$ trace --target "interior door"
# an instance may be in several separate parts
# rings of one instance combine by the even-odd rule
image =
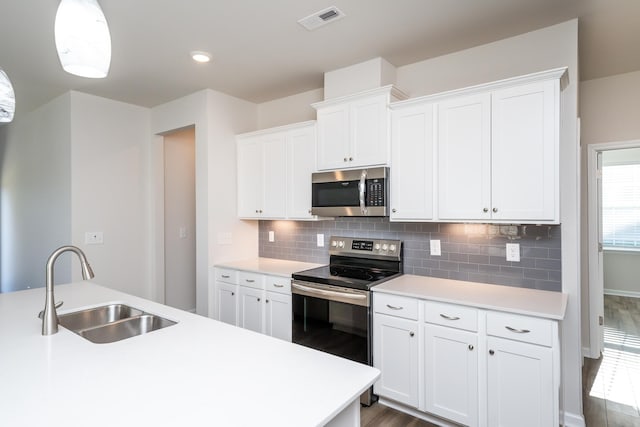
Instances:
[[[596,351],[599,356],[604,348],[604,267],[603,234],[602,203],[602,152],[597,152],[597,165],[596,180],[597,202],[597,240],[598,244],[597,263],[597,275],[598,287],[597,304],[598,310],[595,314],[598,320],[597,325],[597,346]]]

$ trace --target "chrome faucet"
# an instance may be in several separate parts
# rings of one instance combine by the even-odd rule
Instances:
[[[46,292],[45,305],[42,318],[42,335],[51,335],[58,332],[58,318],[56,310],[56,305],[54,299],[54,264],[58,257],[63,253],[69,251],[73,252],[79,257],[81,264],[83,281],[93,278],[94,274],[89,264],[83,251],[74,246],[62,246],[54,251],[49,257],[46,266]]]

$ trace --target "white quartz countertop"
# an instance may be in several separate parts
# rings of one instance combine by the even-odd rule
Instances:
[[[173,326],[110,344],[94,344],[60,326],[58,334],[42,336],[38,313],[44,306],[45,288],[0,294],[0,426],[142,426],[313,426],[324,425],[370,386],[380,376],[377,369],[360,364],[116,291],[88,282],[55,286],[56,301],[65,301],[58,314],[112,302],[120,302],[178,322]]]
[[[563,320],[566,311],[567,297],[565,293],[505,286],[413,275],[403,275],[371,288],[373,291],[406,296],[429,300],[452,303],[500,311],[558,320]]]
[[[290,278],[293,273],[322,266],[322,264],[311,263],[287,260],[259,257],[250,259],[217,264],[215,267],[235,269],[245,271],[272,275],[286,277]]]

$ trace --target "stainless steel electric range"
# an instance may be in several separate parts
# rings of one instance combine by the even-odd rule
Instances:
[[[292,328],[293,342],[372,366],[372,325],[370,288],[402,274],[402,242],[398,240],[366,239],[334,236],[330,238],[329,244],[330,264],[325,266],[292,274],[293,323]],[[369,405],[373,397],[370,390],[361,396],[361,403]]]

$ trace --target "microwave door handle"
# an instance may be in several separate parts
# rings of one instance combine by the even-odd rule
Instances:
[[[362,171],[360,181],[358,185],[359,193],[359,200],[361,212],[362,214],[366,214],[367,213],[367,209],[365,203],[365,195],[366,181],[367,173],[366,169]]]

